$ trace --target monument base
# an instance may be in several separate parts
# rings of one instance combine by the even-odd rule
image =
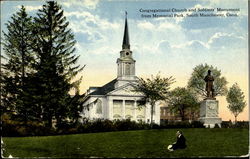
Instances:
[[[199,121],[203,123],[203,125],[207,128],[214,128],[216,123],[220,128],[221,126],[222,121],[221,118],[217,117],[201,117],[203,118],[199,118]]]
[[[216,100],[210,99],[206,99],[201,102],[200,111],[200,116],[199,121],[200,121],[205,124],[203,125],[207,128],[214,128],[216,123],[219,127],[221,127],[221,122],[222,122],[221,118],[218,117],[218,101]]]

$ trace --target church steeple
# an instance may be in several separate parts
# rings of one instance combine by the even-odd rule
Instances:
[[[127,19],[127,12],[125,12],[125,17],[126,15],[125,19],[125,23],[124,34],[123,40],[122,49],[130,49],[129,38],[128,26]]]
[[[120,81],[117,85],[119,86],[122,80],[123,81],[131,81],[135,80],[136,76],[135,75],[135,62],[137,62],[133,59],[132,52],[130,49],[129,36],[128,27],[127,16],[127,12],[125,12],[126,16],[125,14],[125,24],[123,40],[122,47],[122,51],[120,51],[120,56],[117,60],[117,75],[118,81]]]

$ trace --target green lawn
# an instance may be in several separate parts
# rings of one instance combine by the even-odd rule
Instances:
[[[149,130],[131,131],[116,132],[96,133],[69,135],[56,136],[38,137],[7,137],[3,138],[6,147],[7,153],[15,157],[91,157],[89,156],[98,157],[155,157],[184,157],[207,156],[236,156],[245,155],[248,153],[249,143],[249,138],[248,129],[211,129],[195,128],[193,129],[182,129],[183,133],[187,140],[187,148],[183,150],[179,150],[172,152],[168,152],[166,149],[167,145],[175,142],[175,133],[178,129]]]

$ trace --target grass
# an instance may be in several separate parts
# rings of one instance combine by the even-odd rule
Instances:
[[[6,148],[7,155],[8,153],[15,157],[72,157],[119,157],[117,158],[126,157],[132,158],[137,157],[189,157],[206,156],[210,157],[229,156],[239,156],[248,154],[249,142],[249,133],[248,129],[213,129],[195,128],[193,129],[182,129],[183,133],[187,140],[187,148],[183,150],[179,150],[172,152],[168,152],[166,148],[167,146],[176,141],[175,134],[178,129],[147,130],[113,132],[67,135],[57,136],[35,137],[7,137],[3,138]]]

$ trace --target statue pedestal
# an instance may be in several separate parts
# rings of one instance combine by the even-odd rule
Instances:
[[[221,122],[222,122],[221,118],[218,117],[218,100],[208,99],[206,99],[202,101],[200,107],[200,116],[199,121],[200,121],[205,124],[203,125],[207,128],[214,128],[215,124],[218,124],[220,128],[221,126]]]

